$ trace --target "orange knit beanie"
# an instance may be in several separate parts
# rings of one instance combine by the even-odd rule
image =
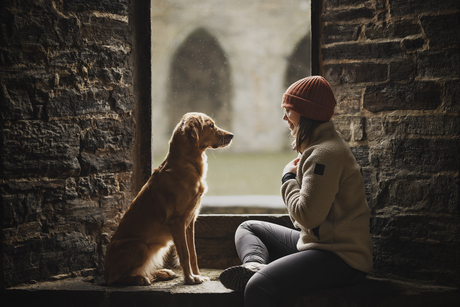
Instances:
[[[336,103],[332,89],[329,83],[322,76],[309,76],[311,77],[304,78],[294,83],[288,88],[283,96],[283,101],[281,107],[290,109],[307,118],[319,121],[329,121],[334,113],[334,108]]]

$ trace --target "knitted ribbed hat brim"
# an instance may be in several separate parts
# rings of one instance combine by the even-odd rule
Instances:
[[[289,87],[283,97],[282,107],[290,109],[307,118],[320,121],[329,121],[334,113],[334,108],[336,103],[332,89],[329,83],[322,76],[312,76],[297,81]]]

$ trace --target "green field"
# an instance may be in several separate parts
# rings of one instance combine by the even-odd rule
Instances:
[[[207,178],[208,190],[207,195],[213,196],[226,195],[280,195],[280,191],[282,172],[286,164],[296,157],[296,153],[292,151],[277,153],[234,153],[222,151],[207,150],[208,162],[208,169]],[[156,159],[155,167],[160,163],[159,159]]]

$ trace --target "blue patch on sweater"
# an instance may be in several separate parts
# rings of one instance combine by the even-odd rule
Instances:
[[[324,174],[325,166],[325,165],[317,163],[314,170],[314,174],[322,175]]]

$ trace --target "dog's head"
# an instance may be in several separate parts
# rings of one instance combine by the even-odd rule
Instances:
[[[203,113],[186,113],[183,117],[179,125],[181,133],[189,138],[190,142],[197,145],[197,147],[203,150],[210,148],[214,149],[228,146],[233,138],[233,134],[218,127],[210,117]]]

